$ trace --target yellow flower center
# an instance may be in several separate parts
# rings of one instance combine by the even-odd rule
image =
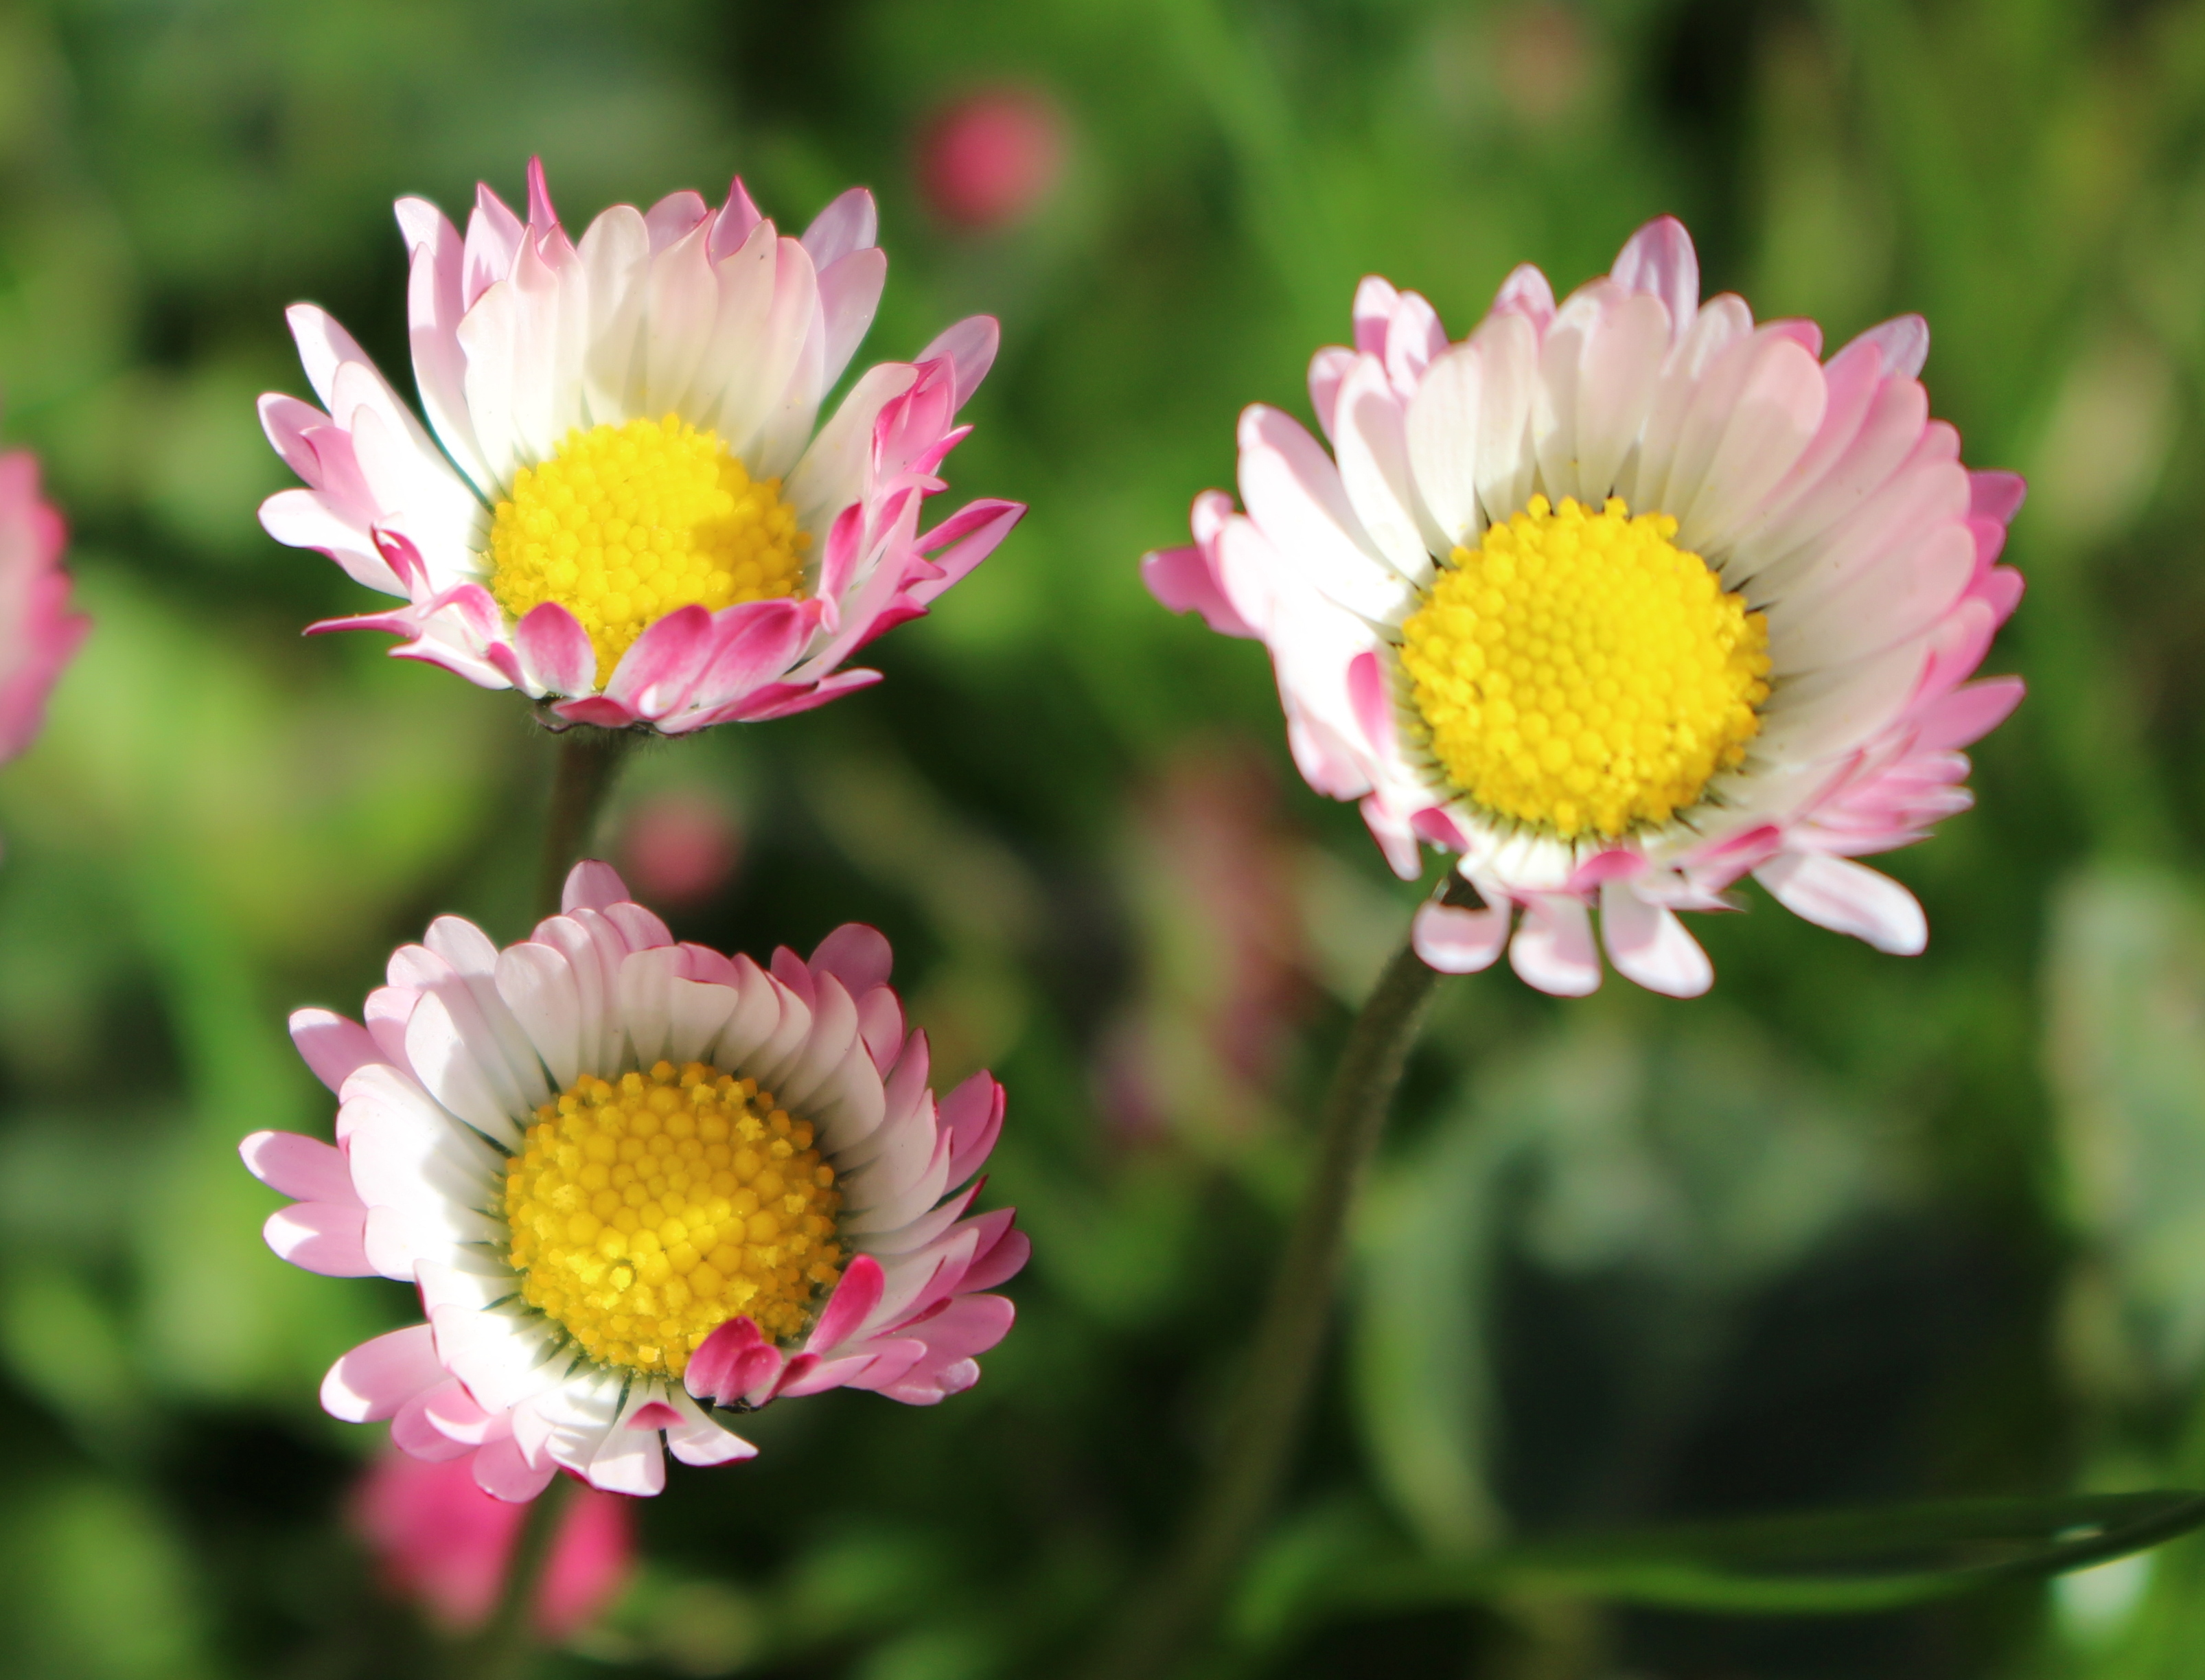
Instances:
[[[667,613],[692,603],[716,611],[737,603],[801,593],[802,556],[809,542],[775,479],[755,482],[712,431],[701,432],[670,414],[660,421],[639,420],[570,431],[550,461],[516,472],[508,497],[497,503],[490,542],[492,594],[514,621],[547,600],[564,605],[587,631],[597,653],[600,685],[645,627]]]
[[[815,1304],[839,1280],[843,1251],[835,1239],[841,1195],[813,1141],[812,1126],[782,1111],[755,1084],[695,1062],[678,1069],[663,1060],[645,1073],[627,1072],[614,1082],[587,1075],[538,1111],[521,1152],[508,1162],[504,1200],[511,1264],[520,1275],[523,1296],[602,1364],[677,1375],[714,1328],[732,1316],[748,1315],[769,1339],[784,1343],[804,1331]]]
[[[1555,509],[1537,495],[1524,511],[1488,530],[1478,550],[1455,549],[1420,607],[1404,623],[1401,658],[1433,752],[1456,789],[1482,807],[1572,837],[1588,833],[1614,839],[1639,825],[1658,825],[1697,801],[1717,769],[1737,766],[1760,725],[1755,708],[1768,694],[1766,618],[1723,591],[1703,558],[1674,545],[1677,521],[1661,513],[1631,516],[1620,497],[1594,515],[1570,497]]]

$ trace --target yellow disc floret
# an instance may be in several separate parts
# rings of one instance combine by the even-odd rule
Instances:
[[[695,1062],[681,1068],[662,1060],[647,1072],[627,1072],[614,1082],[587,1075],[538,1111],[521,1152],[508,1164],[504,1201],[513,1264],[526,1302],[565,1330],[589,1356],[605,1365],[678,1375],[713,1328],[734,1316],[749,1316],[770,1341],[788,1341],[803,1331],[816,1305],[840,1278],[843,1249],[835,1239],[841,1196],[806,1122],[791,1117],[755,1084]]]
[[[809,542],[775,478],[754,482],[717,437],[669,414],[658,421],[639,420],[570,431],[550,460],[515,472],[509,497],[498,502],[490,541],[492,594],[514,621],[547,600],[565,605],[587,631],[597,653],[600,685],[645,627],[669,612],[693,603],[715,611],[737,603],[800,593],[803,553]]]
[[[1703,558],[1674,545],[1677,521],[1661,513],[1631,516],[1620,497],[1596,515],[1569,497],[1557,509],[1537,495],[1523,512],[1488,529],[1478,550],[1455,549],[1420,607],[1404,622],[1401,658],[1434,754],[1456,789],[1480,807],[1561,835],[1618,837],[1638,825],[1660,824],[1697,801],[1717,770],[1737,766],[1760,725],[1755,707],[1768,694],[1766,618],[1721,587]]]

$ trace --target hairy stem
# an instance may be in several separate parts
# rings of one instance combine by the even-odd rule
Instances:
[[[1206,1635],[1240,1564],[1270,1511],[1286,1478],[1323,1351],[1343,1255],[1349,1214],[1438,977],[1406,944],[1388,962],[1352,1027],[1325,1103],[1310,1182],[1270,1287],[1224,1448],[1177,1540],[1090,1671],[1097,1680],[1159,1680]]]
[[[550,914],[558,911],[566,876],[581,854],[626,754],[637,738],[633,733],[576,725],[560,736],[560,754],[547,818],[537,897],[538,914]]]

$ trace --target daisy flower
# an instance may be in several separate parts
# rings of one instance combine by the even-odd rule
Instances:
[[[984,316],[951,326],[913,361],[871,366],[815,436],[815,418],[871,321],[886,273],[871,195],[854,188],[833,201],[799,239],[779,235],[737,182],[716,211],[692,191],[673,194],[646,211],[616,205],[571,241],[553,211],[540,162],[531,162],[526,223],[483,186],[464,238],[434,206],[412,198],[395,206],[410,251],[410,342],[425,429],[343,329],[313,305],[294,306],[288,319],[320,408],[279,393],[260,399],[269,439],[306,486],[269,497],[261,522],[279,542],[322,551],[364,585],[403,599],[404,606],[311,627],[383,629],[407,639],[394,653],[439,664],[484,687],[519,688],[567,722],[676,733],[799,712],[879,678],[842,662],[876,635],[912,617],[987,557],[1025,511],[1018,503],[984,499],[921,531],[921,503],[945,487],[936,469],[966,431],[954,419],[993,361],[997,326]]]
[[[301,1268],[337,1277],[379,1273],[418,1285],[426,1320],[347,1352],[324,1381],[324,1408],[348,1421],[389,1421],[397,1446],[422,1459],[470,1458],[478,1485],[509,1501],[532,1498],[562,1468],[610,1492],[653,1495],[664,1483],[661,1442],[685,1463],[716,1464],[755,1454],[720,1414],[844,1385],[928,1405],[978,1380],[975,1359],[1008,1331],[1012,1303],[988,1290],[1019,1270],[1029,1249],[1008,1209],[966,1218],[1004,1114],[1001,1087],[981,1072],[936,1103],[924,1034],[906,1031],[884,938],[858,924],[830,933],[807,962],[782,949],[768,968],[674,940],[604,863],[583,862],[568,879],[562,912],[502,952],[471,922],[447,916],[395,955],[361,1022],[309,1008],[290,1022],[303,1057],[340,1099],[334,1146],[298,1135],[261,1131],[241,1146],[250,1171],[296,1202],[268,1219],[270,1248]]]
[[[60,563],[67,538],[62,517],[40,497],[39,461],[27,450],[0,456],[0,763],[18,756],[29,748],[43,727],[49,694],[90,627],[88,618],[68,611],[70,578]]]
[[[1310,367],[1310,394],[1333,454],[1279,410],[1254,405],[1239,422],[1240,513],[1214,491],[1193,506],[1194,546],[1147,556],[1144,577],[1162,604],[1269,648],[1297,765],[1317,792],[1355,801],[1396,873],[1415,879],[1425,843],[1451,853],[1483,909],[1427,903],[1414,922],[1415,949],[1432,968],[1465,973],[1490,965],[1504,946],[1525,981],[1559,996],[1590,992],[1602,979],[1590,910],[1614,966],[1642,986],[1687,997],[1711,985],[1712,966],[1675,913],[1732,907],[1726,890],[1749,873],[1793,913],[1894,953],[1923,949],[1926,919],[1906,889],[1851,859],[1909,843],[1970,802],[1963,748],[2004,719],[2023,694],[2018,677],[1966,682],[2022,592],[2019,575],[1995,563],[2024,487],[2015,474],[1966,470],[1953,427],[1931,420],[1920,382],[1928,327],[1911,315],[1868,331],[1826,362],[1812,322],[1756,323],[1735,295],[1700,302],[1697,256],[1683,226],[1663,217],[1636,233],[1610,271],[1557,304],[1538,269],[1517,269],[1469,340],[1453,345],[1425,300],[1366,277],[1354,300],[1355,346],[1321,349]]]

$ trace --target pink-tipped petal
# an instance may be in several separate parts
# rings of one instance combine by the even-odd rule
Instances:
[[[1544,895],[1531,899],[1525,906],[1519,928],[1510,945],[1510,962],[1520,978],[1539,990],[1560,997],[1587,996],[1599,987],[1602,974],[1586,907],[1574,897]]]
[[[886,1284],[879,1262],[871,1254],[860,1254],[851,1260],[808,1339],[808,1346],[831,1352],[859,1329],[878,1306]]]
[[[815,950],[808,965],[815,974],[834,974],[853,998],[889,983],[893,959],[889,942],[877,929],[865,924],[848,923],[830,932]]]
[[[332,1366],[320,1389],[321,1404],[334,1418],[354,1422],[379,1421],[389,1418],[408,1400],[445,1380],[447,1374],[437,1357],[432,1333],[426,1324],[413,1326],[380,1336],[348,1351]]]
[[[617,871],[609,864],[591,859],[578,862],[569,873],[562,891],[562,914],[570,915],[579,910],[603,910],[629,899],[629,894]]]
[[[241,1157],[253,1176],[279,1193],[300,1200],[338,1203],[356,1200],[349,1170],[341,1152],[327,1143],[297,1134],[264,1129],[248,1135],[240,1144]]]
[[[991,367],[1000,345],[1001,330],[994,316],[980,315],[961,320],[943,331],[913,359],[916,365],[946,359],[954,372],[951,412],[960,410],[977,390]]]
[[[1842,858],[1818,853],[1791,853],[1760,866],[1753,875],[1780,903],[1804,919],[1836,932],[1850,934],[1888,954],[1917,955],[1927,947],[1927,920],[1917,900],[1899,882]]]
[[[1692,324],[1699,306],[1700,287],[1698,261],[1689,233],[1677,218],[1664,216],[1649,223],[1636,232],[1620,253],[1610,272],[1616,281],[1631,291],[1646,293],[1661,300],[1668,313],[1673,340],[1681,342]]]
[[[525,1504],[540,1495],[560,1468],[548,1457],[539,1464],[532,1467],[511,1435],[491,1442],[474,1452],[472,1463],[475,1482],[484,1492],[508,1503]]]
[[[346,1079],[362,1064],[384,1058],[370,1034],[359,1023],[323,1009],[303,1009],[294,1012],[289,1021],[291,1036],[302,1057],[324,1085],[333,1092],[340,1092]]]
[[[1645,902],[1625,882],[1610,881],[1602,890],[1602,933],[1610,958],[1620,973],[1646,989],[1675,998],[1698,997],[1709,990],[1714,980],[1713,968],[1703,950],[1670,909]]]
[[[596,686],[597,654],[587,634],[567,607],[547,600],[530,611],[514,628],[514,642],[522,669],[540,690],[565,696],[587,695]]]
[[[348,1204],[297,1202],[270,1216],[264,1224],[264,1237],[270,1249],[283,1260],[310,1272],[335,1277],[374,1276],[380,1268],[371,1261],[366,1247],[367,1209],[354,1201]]]
[[[1513,913],[1506,903],[1475,909],[1449,906],[1430,899],[1419,908],[1412,921],[1412,942],[1417,956],[1429,967],[1442,974],[1471,974],[1490,968],[1507,944]]]
[[[1890,319],[1862,333],[1855,342],[1875,346],[1881,358],[1887,376],[1910,379],[1918,376],[1925,364],[1929,349],[1929,331],[1926,320],[1921,315],[1910,313]]]

